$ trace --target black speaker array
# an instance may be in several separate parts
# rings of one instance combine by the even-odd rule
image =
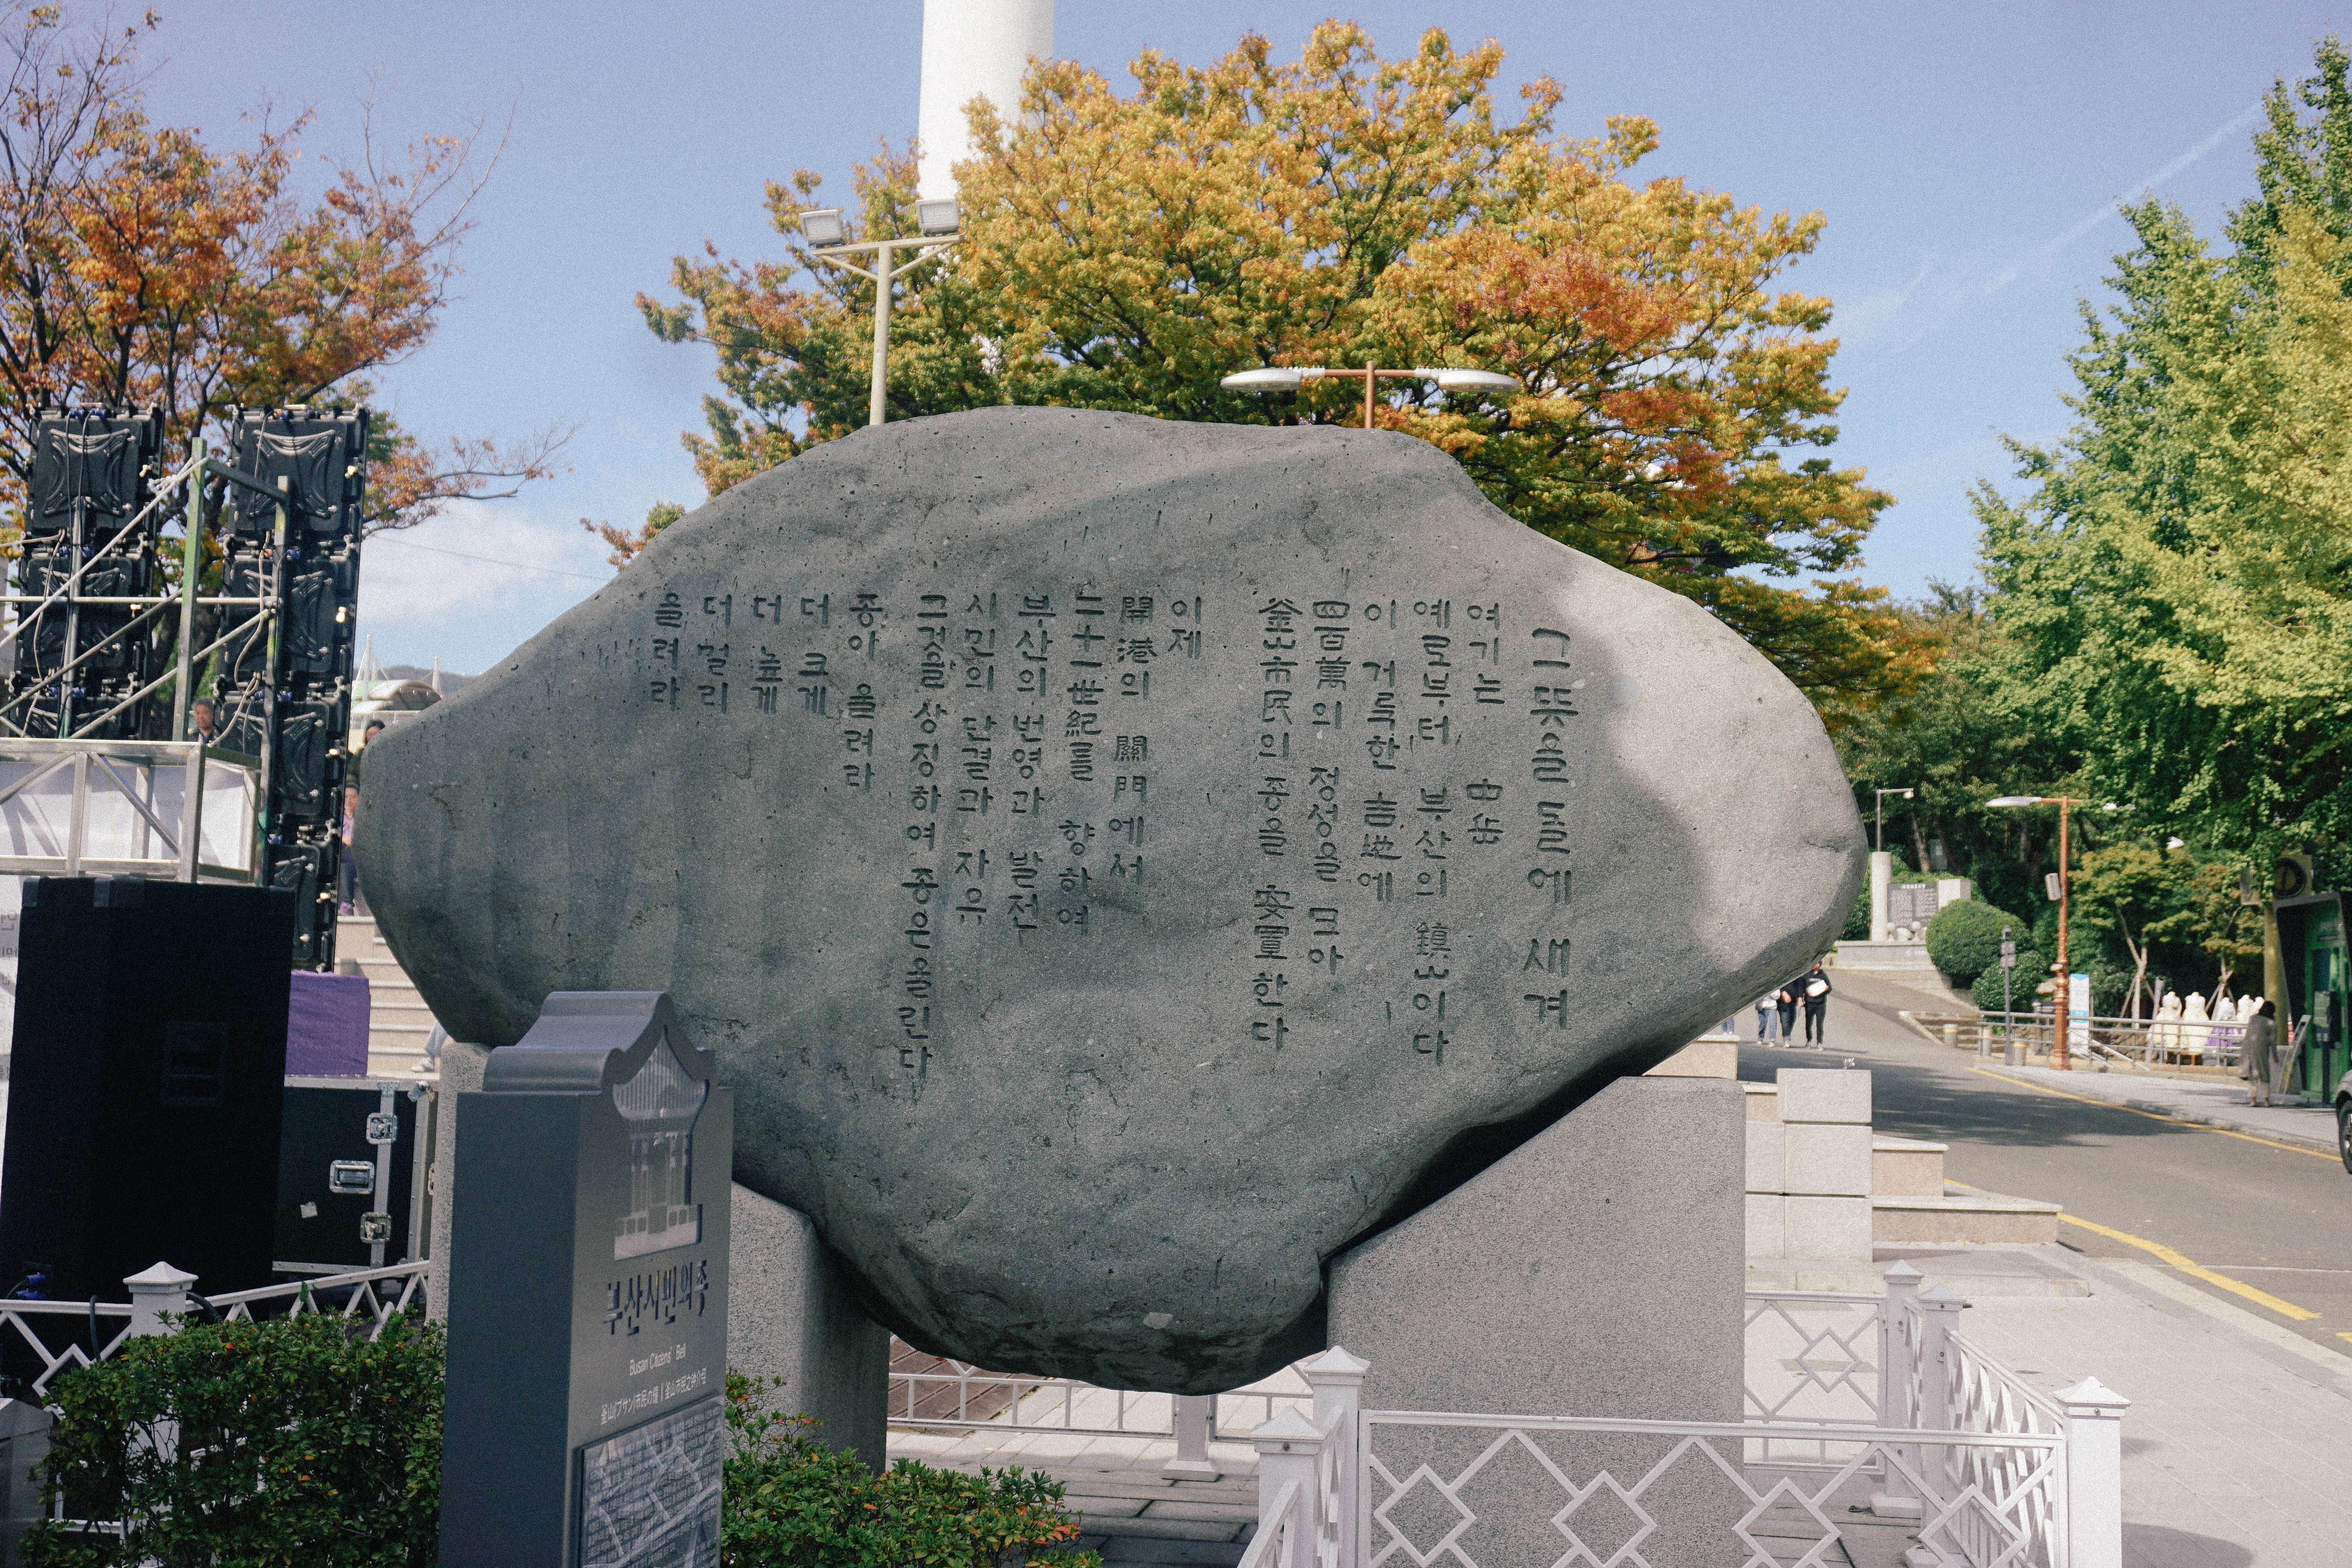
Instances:
[[[128,597],[157,591],[156,513],[142,514],[152,500],[164,429],[160,410],[48,410],[40,415],[27,468],[23,549],[15,569],[16,592],[44,596],[63,589],[78,568],[83,569],[79,590],[83,597]],[[7,718],[27,736],[56,738],[62,721],[69,733],[92,740],[141,736],[152,701],[135,702],[100,726],[89,722],[156,679],[167,646],[153,619],[120,637],[138,612],[126,605],[57,605],[19,618]]]
[[[289,408],[240,411],[236,417],[232,465],[285,497],[288,527],[283,562],[277,554],[277,500],[238,485],[229,487],[224,525],[226,594],[233,598],[264,597],[274,584],[283,588],[285,613],[274,658],[266,633],[241,639],[224,649],[214,686],[222,745],[236,752],[273,754],[266,869],[268,885],[295,892],[297,904],[292,961],[299,967],[329,967],[333,963],[342,786],[347,755],[368,433],[367,412]],[[232,607],[226,625],[251,615]]]
[[[289,1000],[282,951],[292,912],[284,895],[261,888],[122,879],[26,880],[0,1212],[0,1286],[39,1272],[48,1298],[121,1300],[124,1276],[163,1259],[195,1274],[205,1294],[271,1284]],[[0,1347],[0,1372],[23,1372],[5,1358],[22,1347]]]

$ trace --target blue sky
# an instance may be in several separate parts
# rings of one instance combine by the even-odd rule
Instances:
[[[512,130],[466,247],[461,291],[431,344],[378,379],[383,402],[413,430],[500,436],[576,422],[567,473],[509,502],[462,506],[415,533],[370,546],[362,621],[381,659],[480,671],[611,575],[579,517],[635,522],[656,499],[698,503],[702,494],[677,441],[711,384],[708,354],[653,340],[631,300],[664,286],[672,257],[712,240],[727,255],[774,254],[759,205],[762,182],[806,165],[844,189],[851,163],[912,132],[917,104],[920,0],[713,0],[321,6],[313,0],[163,0],[148,100],[158,118],[236,141],[244,112],[316,110],[310,156],[338,159],[356,151],[365,100],[395,141],[482,121]],[[1664,144],[1643,172],[1678,174],[1752,205],[1825,213],[1824,240],[1789,282],[1836,301],[1843,440],[1830,452],[1899,498],[1872,539],[1863,576],[1907,596],[1973,571],[1969,486],[2008,475],[2000,435],[2048,441],[2064,429],[2065,355],[2126,231],[2111,205],[2152,179],[2208,233],[2249,190],[2251,110],[2274,78],[2307,75],[2313,42],[2347,26],[2344,7],[2296,3],[1759,6],[1752,4],[1366,4],[1345,8],[1392,55],[1433,25],[1463,45],[1496,37],[1512,83],[1547,73],[1566,86],[1561,129],[1582,135],[1611,113],[1643,112],[1660,121]],[[1059,0],[1057,51],[1114,73],[1142,47],[1202,60],[1255,27],[1289,54],[1326,7],[1196,0],[1183,7]]]

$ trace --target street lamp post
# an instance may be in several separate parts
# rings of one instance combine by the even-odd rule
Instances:
[[[2088,803],[2077,797],[1999,796],[1986,803],[1992,807],[2018,808],[2056,805],[2060,811],[2058,888],[2059,921],[2054,969],[2057,993],[2053,1013],[2053,1046],[2051,1064],[2053,1070],[2070,1069],[2068,1041],[2071,1002],[2071,974],[2068,963],[2070,811],[2073,805]],[[2111,811],[2119,809],[2111,804],[2103,808]]]
[[[800,226],[817,259],[876,281],[876,295],[869,416],[870,426],[885,422],[888,339],[893,284],[919,266],[951,247],[960,237],[960,205],[953,197],[919,201],[916,211],[920,235],[848,244],[841,208],[806,209],[799,214]],[[873,254],[873,268],[861,267],[844,258],[856,254]],[[912,251],[903,262],[894,259],[901,251]]]
[[[1875,791],[1876,828],[1874,845],[1874,851],[1883,852],[1884,816],[1884,799],[1891,794],[1908,800],[1914,798],[1915,791],[1911,788],[1892,789],[1882,788]]]
[[[1377,382],[1384,378],[1432,381],[1443,391],[1484,391],[1508,393],[1523,390],[1517,378],[1492,372],[1439,367],[1381,368],[1370,360],[1360,370],[1350,367],[1268,367],[1241,372],[1223,377],[1220,384],[1224,389],[1266,395],[1297,390],[1305,381],[1361,377],[1364,382],[1363,428],[1372,428]]]

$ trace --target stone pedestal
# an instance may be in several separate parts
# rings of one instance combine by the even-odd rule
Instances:
[[[1622,1079],[1458,1191],[1329,1262],[1328,1341],[1368,1361],[1363,1408],[1738,1422],[1743,1405],[1743,1092],[1738,1083],[1708,1079]],[[1551,1562],[1567,1545],[1549,1519],[1570,1500],[1530,1456],[1514,1451],[1486,1462],[1462,1494],[1480,1519],[1464,1546],[1476,1561]],[[1653,1563],[1716,1563],[1738,1511],[1718,1472],[1696,1454],[1649,1493],[1651,1510],[1680,1521],[1643,1546]],[[1496,1436],[1491,1429],[1422,1434],[1376,1435],[1374,1452],[1401,1478],[1421,1462],[1453,1480]],[[1581,1487],[1603,1467],[1618,1477],[1640,1476],[1666,1451],[1658,1439],[1543,1437],[1541,1447]]]
[[[1874,943],[1885,943],[1889,939],[1889,898],[1892,880],[1892,856],[1890,852],[1874,851],[1868,860],[1869,915],[1869,941]]]
[[[854,1449],[869,1467],[884,1468],[890,1335],[862,1310],[837,1262],[804,1215],[738,1185],[734,1186],[729,1365],[735,1373],[784,1380],[769,1396],[777,1408],[814,1417],[821,1423],[814,1437],[828,1447]]]

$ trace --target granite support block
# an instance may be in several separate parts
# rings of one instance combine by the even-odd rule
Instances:
[[[1463,1187],[1390,1229],[1339,1254],[1328,1266],[1328,1340],[1369,1362],[1361,1397],[1364,1408],[1738,1421],[1742,1406],[1745,1221],[1740,1086],[1717,1079],[1622,1078]],[[1562,1547],[1550,1519],[1569,1500],[1538,1466],[1490,1466],[1464,1493],[1478,1520],[1464,1547],[1478,1562],[1550,1562]],[[1715,1563],[1740,1510],[1710,1466],[1678,1467],[1644,1495],[1662,1525],[1642,1548],[1653,1563]],[[1494,1436],[1486,1431],[1381,1428],[1377,1453],[1400,1476],[1424,1462],[1451,1480]],[[1643,1474],[1666,1455],[1659,1439],[1579,1436],[1547,1450],[1583,1487],[1605,1468],[1617,1476]]]
[[[1796,1258],[1827,1261],[1869,1261],[1873,1254],[1873,1209],[1869,1197],[1792,1195],[1784,1198],[1784,1245],[1786,1256]]]
[[[1745,1145],[1745,1191],[1751,1194],[1777,1194],[1785,1192],[1786,1127],[1780,1122],[1750,1120],[1744,1123]]]
[[[1871,1128],[1866,1124],[1835,1123],[1783,1123],[1784,1155],[1781,1192],[1793,1195],[1819,1195],[1868,1198],[1872,1191],[1873,1158]]]
[[[864,1312],[839,1263],[804,1215],[738,1184],[733,1187],[729,1368],[753,1377],[782,1379],[768,1397],[777,1408],[815,1418],[821,1424],[814,1436],[826,1447],[851,1449],[877,1471],[884,1467],[888,1392],[889,1333]]]
[[[1780,1194],[1752,1192],[1745,1195],[1745,1229],[1747,1255],[1750,1258],[1779,1258],[1785,1255],[1785,1198]]]
[[[427,1312],[430,1317],[446,1321],[448,1296],[447,1265],[450,1255],[451,1215],[455,1208],[457,1108],[460,1095],[481,1089],[488,1048],[451,1040],[445,1043],[439,1067],[437,1114],[430,1178],[432,1194],[428,1249],[432,1265],[426,1284]]]
[[[1863,1070],[1781,1068],[1776,1075],[1780,1096],[1780,1119],[1784,1122],[1870,1124],[1872,1118],[1871,1073]]]

